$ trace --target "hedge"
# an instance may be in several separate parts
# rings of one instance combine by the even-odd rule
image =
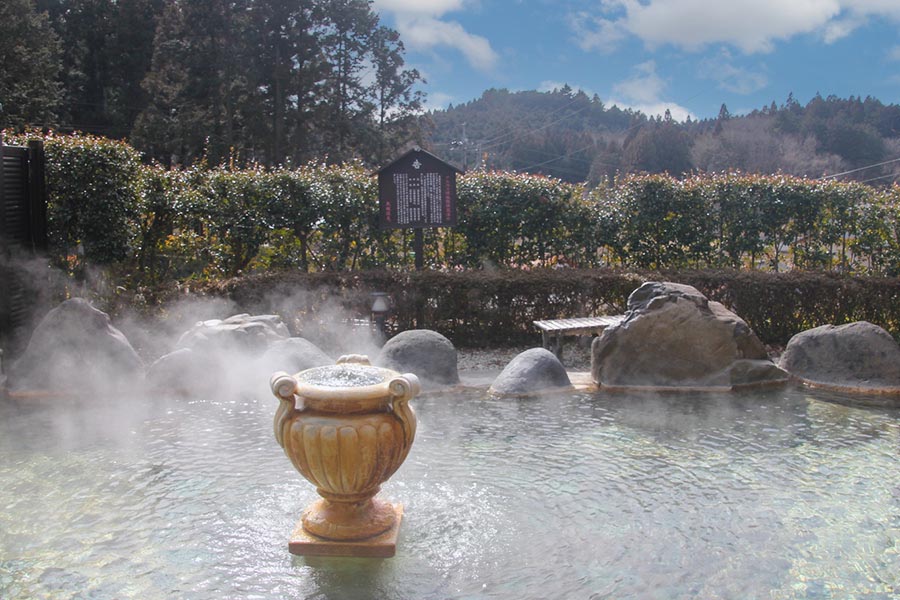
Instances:
[[[508,344],[539,344],[540,337],[532,324],[533,320],[623,313],[629,294],[645,281],[664,280],[694,285],[710,299],[721,302],[747,321],[765,344],[784,345],[792,335],[815,326],[865,320],[896,333],[900,332],[900,281],[896,278],[851,277],[830,273],[797,272],[771,273],[744,271],[679,271],[659,272],[598,269],[545,269],[530,271],[407,272],[369,271],[358,273],[288,273],[253,275],[202,286],[202,293],[230,298],[241,311],[282,314],[296,334],[317,338],[329,331],[329,318],[342,314],[344,318],[367,318],[371,291],[390,292],[393,307],[389,322],[392,332],[415,328],[417,311],[424,310],[424,326],[439,331],[459,346],[490,346]]]
[[[663,175],[626,175],[593,190],[541,176],[476,171],[458,178],[458,227],[425,231],[425,264],[432,269],[529,269],[557,266],[585,268],[680,269],[828,270],[859,275],[900,275],[900,186],[881,190],[857,183],[804,179],[782,175],[712,174],[679,179]],[[76,270],[88,264],[118,267],[128,288],[175,279],[213,280],[281,268],[324,273],[375,269],[409,270],[414,264],[410,231],[378,229],[377,184],[370,170],[357,163],[341,165],[312,164],[294,169],[233,168],[229,166],[170,171],[141,163],[139,154],[127,144],[90,136],[45,136],[50,194],[49,215],[57,262]]]
[[[51,133],[43,137],[46,160],[48,204],[48,238],[57,263],[69,265],[76,269],[87,263],[105,265],[127,261],[136,251],[140,229],[138,224],[143,202],[141,183],[144,168],[140,159],[140,153],[126,143],[88,135],[58,136]],[[10,143],[25,145],[30,136],[14,135],[7,138]]]

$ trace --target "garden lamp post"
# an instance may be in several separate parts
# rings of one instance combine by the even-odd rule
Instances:
[[[371,309],[371,316],[372,320],[375,324],[376,331],[386,338],[386,317],[390,310],[390,299],[389,294],[382,292],[374,292],[369,295],[372,300]]]

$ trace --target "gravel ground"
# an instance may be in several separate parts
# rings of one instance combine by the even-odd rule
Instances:
[[[516,355],[530,348],[526,346],[518,346],[514,347],[486,348],[457,348],[458,356],[458,368],[460,372],[501,371]],[[575,341],[570,339],[564,344],[562,362],[568,371],[590,371],[590,339]],[[778,358],[783,350],[783,346],[766,346],[770,358],[777,363]]]
[[[458,356],[458,368],[460,372],[479,371],[500,371],[518,354],[530,348],[526,346],[518,346],[516,347],[486,348],[457,348]],[[586,343],[569,341],[564,345],[562,362],[569,371],[590,371],[590,347]]]

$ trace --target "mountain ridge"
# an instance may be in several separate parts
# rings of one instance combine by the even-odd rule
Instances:
[[[541,174],[572,182],[586,182],[595,186],[619,173],[642,172],[687,175],[691,173],[736,170],[753,173],[783,173],[814,178],[854,170],[846,177],[879,185],[890,184],[900,177],[900,161],[878,164],[900,157],[900,105],[886,104],[872,97],[815,96],[803,106],[790,95],[781,105],[774,102],[743,115],[732,115],[723,103],[716,119],[676,121],[668,114],[656,117],[606,104],[600,98],[566,86],[546,92],[491,88],[472,101],[427,113],[433,127],[427,144],[436,153],[466,169],[481,168]]]

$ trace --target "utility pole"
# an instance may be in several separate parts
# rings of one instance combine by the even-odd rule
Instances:
[[[463,158],[463,162],[464,172],[468,172],[468,140],[466,134],[466,122],[462,122],[462,138]]]
[[[482,154],[481,147],[482,141],[472,142],[468,139],[466,131],[466,123],[461,123],[462,129],[462,135],[460,139],[456,139],[450,142],[451,147],[461,149],[463,154],[462,159],[463,171],[467,172],[469,167],[468,152],[470,145],[476,152],[474,164],[474,169],[484,169],[485,163]]]

